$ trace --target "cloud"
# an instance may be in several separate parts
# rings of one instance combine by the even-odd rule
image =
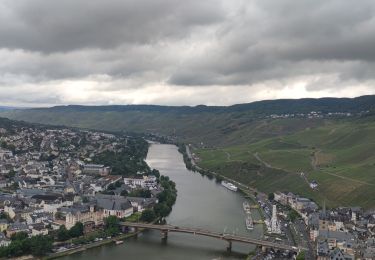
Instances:
[[[263,99],[291,97],[352,96],[375,93],[374,81],[375,76],[375,4],[372,0],[350,1],[328,0],[301,1],[287,0],[278,1],[266,0],[179,1],[165,0],[146,1],[116,0],[18,1],[5,0],[0,3],[0,103],[31,106],[77,103],[83,104],[142,103],[173,104],[231,104]]]

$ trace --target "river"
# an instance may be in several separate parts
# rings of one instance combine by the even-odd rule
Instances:
[[[169,176],[176,184],[178,194],[176,202],[171,213],[167,219],[168,224],[181,226],[201,228],[219,232],[234,233],[260,239],[263,233],[262,226],[258,225],[251,231],[246,230],[245,223],[245,214],[242,207],[244,197],[238,192],[230,191],[214,181],[186,169],[181,155],[178,151],[176,146],[160,144],[151,144],[146,160],[150,167],[157,169],[164,175]],[[126,240],[124,244],[116,246],[112,245],[91,249],[85,252],[61,258],[65,260],[85,260],[150,259],[161,259],[165,260],[180,259],[243,259],[247,253],[253,250],[254,246],[233,243],[232,253],[226,253],[227,242],[211,238],[177,233],[170,233],[166,242],[162,243],[160,231],[146,231],[137,238]],[[252,212],[255,219],[259,218],[258,212]]]

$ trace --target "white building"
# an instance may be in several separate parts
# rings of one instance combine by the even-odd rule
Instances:
[[[151,189],[157,186],[157,179],[155,176],[151,175],[150,176],[146,176],[131,178],[124,178],[124,184],[129,186],[132,187],[141,186],[139,187]]]
[[[276,205],[273,205],[273,208],[271,222],[271,233],[273,233],[280,234],[281,233],[280,224],[277,218],[277,209]]]

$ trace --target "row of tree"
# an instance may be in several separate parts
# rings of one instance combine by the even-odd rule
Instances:
[[[175,202],[177,197],[177,193],[176,186],[174,182],[170,180],[168,176],[161,176],[159,180],[160,180],[160,184],[163,189],[163,191],[157,195],[159,203],[154,206],[154,211],[156,215],[157,216],[163,218],[169,215]]]
[[[4,247],[0,247],[0,258],[7,258],[14,257],[31,254],[35,256],[42,256],[52,251],[52,247],[53,239],[49,236],[45,236],[41,235],[35,236],[29,238],[27,232],[19,232],[11,236],[11,242],[9,246]]]
[[[190,158],[189,157],[186,150],[186,145],[184,143],[180,143],[179,145],[178,143],[178,150],[183,156],[183,158],[186,168],[190,170],[194,170],[194,168]]]
[[[83,235],[84,231],[84,227],[82,223],[81,222],[77,222],[73,227],[68,230],[66,229],[65,225],[61,225],[58,230],[57,232],[57,236],[56,237],[58,241],[65,241],[69,239],[79,237]]]

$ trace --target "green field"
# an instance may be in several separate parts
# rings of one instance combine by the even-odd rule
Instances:
[[[269,138],[250,144],[214,149],[196,149],[195,152],[200,159],[199,165],[204,168],[212,170],[241,181],[266,192],[279,191],[291,191],[313,199],[320,204],[325,199],[328,206],[354,206],[358,205],[367,208],[375,207],[375,122],[357,121],[351,122],[329,123],[323,126],[311,129],[306,129],[295,133],[274,138]],[[320,186],[318,191],[311,190],[305,180],[300,174],[303,171],[309,181],[316,180]]]

